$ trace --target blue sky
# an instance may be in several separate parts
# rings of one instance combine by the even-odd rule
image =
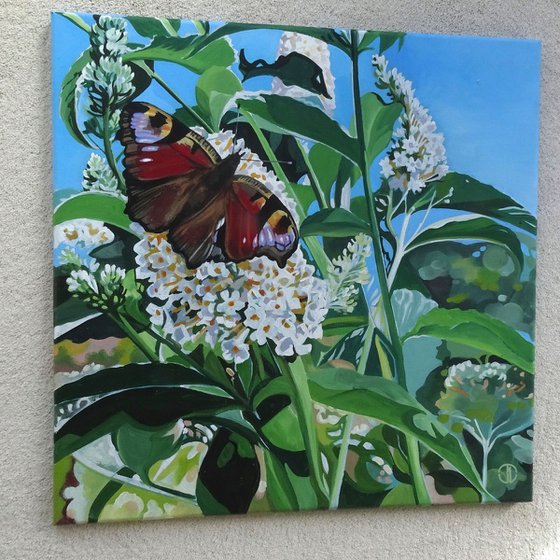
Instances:
[[[448,161],[451,170],[468,174],[507,193],[532,212],[536,212],[540,66],[540,43],[536,41],[408,34],[401,49],[394,46],[386,52],[390,67],[394,66],[412,81],[418,98],[427,107],[445,138]],[[63,17],[55,14],[53,18],[53,124],[55,149],[54,176],[55,189],[80,189],[82,172],[91,151],[71,139],[58,114],[61,81],[71,65],[88,45],[87,35]],[[331,67],[335,77],[336,117],[342,125],[348,126],[352,110],[349,60],[341,51],[331,48]],[[272,63],[281,31],[251,31],[232,36],[235,49],[246,48],[247,59],[264,58]],[[193,101],[196,76],[184,69],[167,63],[160,63],[157,70],[187,102]],[[153,85],[141,95],[143,99],[172,112],[178,106],[159,86]],[[363,55],[360,68],[362,92],[371,90],[374,82],[368,55]],[[246,82],[247,89],[270,89],[270,78],[263,77]],[[195,32],[192,24],[186,20],[179,33]],[[146,42],[131,29],[129,29],[130,41]],[[83,16],[90,24],[91,18]]]

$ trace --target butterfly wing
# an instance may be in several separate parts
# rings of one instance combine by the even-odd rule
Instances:
[[[219,229],[224,221],[226,198],[220,195],[197,213],[178,219],[169,230],[168,238],[174,250],[184,256],[187,267],[192,269],[198,267],[209,259],[224,260],[224,256],[221,250],[216,244]]]
[[[121,114],[119,138],[124,147],[124,178],[126,183],[128,196],[127,213],[135,221],[139,222],[150,231],[158,232],[166,230],[185,209],[195,190],[201,187],[205,174],[221,162],[221,158],[211,145],[201,136],[170,115],[152,105],[141,102],[134,102],[126,105]]]
[[[234,175],[232,186],[226,202],[224,226],[218,238],[218,242],[222,247],[222,251],[227,259],[237,262],[259,256],[266,256],[276,261],[281,266],[285,266],[287,260],[297,248],[298,236],[297,226],[290,212],[277,196],[272,193],[260,182],[248,176]]]

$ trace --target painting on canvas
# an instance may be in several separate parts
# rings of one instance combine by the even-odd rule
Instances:
[[[54,171],[54,522],[60,524],[241,513],[445,503],[490,503],[531,500],[532,474],[536,220],[540,45],[537,41],[462,37],[55,12],[52,19]]]

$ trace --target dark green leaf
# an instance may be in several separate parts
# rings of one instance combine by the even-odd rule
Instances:
[[[534,373],[534,347],[515,330],[503,322],[488,315],[475,310],[446,309],[437,308],[431,310],[420,318],[413,329],[405,335],[405,339],[417,336],[429,336],[457,343],[475,347],[491,355],[500,357],[508,362],[517,366],[530,373]]]
[[[253,115],[260,127],[266,130],[283,134],[290,133],[327,145],[334,150],[355,162],[358,160],[358,144],[356,138],[348,135],[337,122],[329,117],[320,109],[306,104],[293,98],[283,96],[263,94],[260,99],[244,100],[238,100],[239,106]]]
[[[243,81],[256,77],[265,75],[279,78],[286,86],[297,86],[310,92],[317,95],[321,95],[327,98],[331,98],[327,89],[323,72],[320,66],[308,57],[298,52],[294,51],[286,55],[282,55],[273,63],[268,64],[265,60],[259,59],[253,62],[249,62],[246,57],[243,48],[240,52],[239,69],[243,76]]]
[[[407,250],[409,251],[422,246],[440,242],[459,240],[487,241],[504,247],[510,250],[520,264],[523,264],[523,254],[519,240],[513,231],[489,218],[473,216],[462,216],[446,219],[431,225],[409,242]]]
[[[131,23],[137,33],[144,37],[153,38],[157,36],[176,36],[181,24],[181,20],[177,19],[131,16],[127,16],[127,20]]]
[[[404,41],[405,35],[404,33],[392,32],[367,31],[360,42],[358,49],[359,54],[372,46],[371,45],[376,39],[380,38],[379,49],[379,54],[381,54],[391,47],[395,42],[399,41],[399,48],[401,47]]]
[[[59,326],[79,321],[88,317],[93,318],[98,316],[99,312],[94,310],[81,300],[75,297],[71,297],[54,308],[54,325]]]
[[[536,234],[536,218],[513,199],[492,186],[482,183],[467,175],[456,173],[448,173],[445,177],[430,184],[429,189],[413,198],[409,203],[413,204],[416,209],[426,208],[430,203],[433,195],[433,207],[467,211],[494,218],[525,230],[532,234]]]
[[[369,234],[371,230],[370,225],[344,208],[335,208],[322,210],[305,219],[300,228],[301,237],[312,236],[339,237],[345,237],[354,236],[359,233],[364,233]]]
[[[332,187],[337,178],[342,158],[341,154],[329,147],[323,144],[318,143],[313,145],[309,152],[309,160],[320,187],[324,194],[327,201],[330,202],[331,198],[331,193]]]
[[[341,33],[329,28],[319,28],[299,26],[264,24],[227,23],[209,35],[205,37],[201,44],[205,46],[225,36],[240,32],[253,30],[268,29],[275,29],[287,32],[290,31],[314,37],[342,50],[350,55],[350,46],[347,40]]]
[[[149,46],[125,54],[123,58],[125,62],[140,60],[164,61],[178,64],[196,73],[200,74],[212,66],[218,66],[227,67],[235,61],[235,53],[227,40],[223,39],[214,42],[205,47],[201,48],[198,36],[178,37],[168,37],[156,36]]]
[[[181,445],[180,434],[175,433],[176,423],[171,423],[165,426],[152,428],[138,425],[134,423],[122,425],[115,434],[113,441],[124,464],[140,476],[141,480],[147,484],[151,483],[148,473],[150,468],[158,461],[168,458],[178,451]]]
[[[312,399],[341,410],[374,418],[414,437],[451,464],[481,493],[485,493],[475,467],[470,457],[459,440],[405,390],[396,383],[379,377],[364,376],[348,370],[338,369],[325,369],[309,375],[309,383]]]
[[[241,436],[221,427],[213,438],[199,470],[196,488],[197,502],[204,514],[246,513],[258,488],[260,477],[260,467],[252,443]]]
[[[84,219],[98,220],[118,227],[129,232],[131,222],[125,211],[125,201],[113,195],[102,193],[91,193],[82,193],[67,199],[55,208],[53,218],[53,225],[57,225],[69,220],[80,219]]]
[[[204,72],[197,82],[195,90],[197,106],[199,110],[209,118],[210,122],[216,130],[220,128],[220,121],[225,107],[236,93],[242,90],[242,86],[236,75],[230,70],[226,68],[217,66],[218,67],[212,67]]]

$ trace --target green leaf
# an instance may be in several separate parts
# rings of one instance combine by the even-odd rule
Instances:
[[[226,67],[235,62],[235,53],[229,42],[223,39],[214,42],[205,47],[201,48],[198,36],[191,36],[185,37],[168,37],[156,36],[149,46],[124,54],[123,61],[128,62],[138,60],[166,61],[178,64],[196,73],[200,74],[212,66],[219,66]]]
[[[385,103],[379,95],[374,93],[367,93],[361,97],[363,116],[363,122],[366,145],[367,164],[370,167],[374,160],[388,145],[392,137],[394,125],[401,113],[403,108],[400,103]],[[358,167],[354,167],[353,172],[353,183],[357,180],[359,173]],[[350,130],[353,134],[355,131],[355,125],[353,122]]]
[[[290,31],[314,37],[342,50],[346,53],[350,55],[350,45],[347,39],[341,33],[329,28],[320,28],[301,26],[286,25],[264,24],[226,23],[215,31],[204,38],[201,44],[205,46],[225,36],[245,31],[265,29],[274,29],[286,32]]]
[[[376,419],[418,440],[452,465],[481,493],[485,493],[477,471],[468,452],[458,438],[440,423],[435,416],[428,411],[405,390],[395,382],[378,377],[364,376],[348,370],[338,369],[325,369],[309,375],[309,384],[312,398],[321,403],[342,410]]]
[[[359,233],[364,233],[369,234],[371,231],[369,224],[343,208],[335,208],[322,210],[305,219],[300,228],[300,233],[302,237],[313,236],[338,237],[347,237],[354,236]]]
[[[361,53],[368,49],[372,50],[371,45],[375,40],[380,39],[379,48],[378,52],[381,54],[391,47],[395,42],[399,41],[399,49],[404,42],[405,34],[396,32],[367,31],[360,42],[357,52]]]
[[[212,422],[220,426],[220,413],[230,410],[238,410],[238,405],[228,396],[224,396],[218,387],[211,385],[208,380],[196,372],[174,364],[132,364],[123,367],[109,368],[60,387],[55,393],[56,403],[72,402],[88,396],[102,397],[73,415],[55,434],[55,461],[72,453],[106,434],[113,433],[125,424],[133,422],[150,427],[162,427],[183,417],[195,420],[202,418],[212,418]],[[232,419],[226,416],[225,425],[232,426]]]
[[[400,484],[391,490],[383,500],[380,507],[389,507],[413,505],[416,504],[414,489],[410,484]]]
[[[521,266],[524,259],[521,245],[517,236],[512,230],[488,218],[467,215],[454,217],[442,220],[431,225],[409,242],[407,246],[407,252],[417,248],[435,243],[457,240],[485,241],[499,245],[509,249]]]
[[[417,336],[429,336],[457,343],[475,347],[490,355],[498,356],[508,362],[517,366],[530,373],[534,373],[534,346],[508,325],[488,315],[475,310],[445,309],[437,308],[431,310],[420,318],[413,329],[405,335],[404,340]]]
[[[256,395],[253,404],[261,421],[261,430],[268,441],[278,448],[290,451],[303,451],[305,447],[296,411],[291,402],[292,398],[292,392],[288,382],[283,376],[272,380]]]
[[[448,173],[445,177],[430,184],[429,189],[411,199],[409,203],[417,209],[427,208],[432,198],[436,202],[432,207],[468,211],[497,219],[534,234],[536,233],[536,218],[513,199],[492,186],[482,183],[467,175],[456,173]]]
[[[329,147],[323,144],[318,143],[313,145],[309,152],[309,161],[321,189],[325,195],[326,200],[330,203],[332,186],[337,178],[342,158],[341,154]]]
[[[153,38],[157,36],[176,36],[181,24],[181,20],[177,19],[131,16],[130,16],[125,17],[131,24],[138,34],[144,37]]]
[[[197,502],[204,514],[246,513],[257,490],[260,480],[260,466],[251,442],[241,436],[226,429],[222,428],[217,433],[212,440],[199,470],[196,488]]]
[[[69,220],[80,219],[85,219],[98,220],[118,227],[129,232],[131,222],[125,211],[125,201],[112,195],[103,193],[92,193],[82,193],[65,200],[55,208],[53,218],[53,225],[57,225]]]
[[[91,61],[90,49],[88,47],[72,65],[63,79],[61,88],[59,109],[61,118],[72,137],[80,143],[91,148],[93,146],[87,138],[81,131],[77,121],[77,108],[79,99],[77,83],[85,66]]]
[[[93,319],[101,314],[99,312],[94,310],[81,300],[75,297],[71,297],[54,307],[54,324],[56,327],[82,320],[88,317]]]
[[[345,132],[336,121],[327,116],[321,109],[306,104],[293,98],[276,95],[263,94],[259,99],[238,100],[239,106],[252,114],[260,127],[266,130],[283,134],[289,133],[324,144],[353,161],[357,163],[359,155],[359,147],[356,139]]]
[[[132,423],[121,425],[116,433],[113,441],[124,464],[140,476],[141,480],[147,484],[151,484],[150,478],[148,474],[149,470],[157,461],[169,458],[178,451],[181,445],[179,434],[175,432],[176,423],[171,423],[166,426],[152,428]]]
[[[231,70],[221,67],[212,67],[203,73],[197,82],[195,90],[197,104],[199,110],[210,117],[210,121],[215,130],[220,129],[220,121],[225,108],[235,94],[243,89],[241,83],[235,74]]]
[[[318,64],[308,57],[297,51],[293,51],[285,55],[280,55],[274,63],[267,64],[264,60],[260,59],[253,62],[249,62],[246,57],[243,48],[240,52],[239,69],[243,76],[243,81],[256,77],[265,75],[279,78],[286,86],[297,86],[314,94],[324,96],[330,99],[331,97],[327,89],[322,69]]]

